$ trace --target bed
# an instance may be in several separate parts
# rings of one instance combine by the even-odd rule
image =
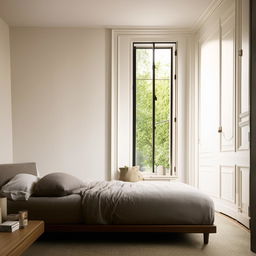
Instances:
[[[196,189],[185,184],[173,182],[149,182],[143,181],[135,183],[116,181],[100,181],[87,183],[78,193],[62,197],[31,197],[26,201],[14,201],[8,200],[8,213],[14,213],[22,209],[28,209],[30,219],[41,219],[45,221],[46,225],[46,231],[71,232],[171,232],[202,233],[204,238],[204,244],[208,243],[210,233],[216,233],[216,227],[214,224],[214,208],[212,200],[207,196]],[[37,169],[35,163],[23,163],[21,164],[8,164],[0,165],[0,187],[17,174],[24,173],[38,175]]]

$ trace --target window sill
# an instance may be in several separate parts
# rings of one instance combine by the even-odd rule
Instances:
[[[146,181],[174,181],[178,179],[178,177],[177,176],[163,175],[151,174],[145,175],[144,173],[143,178],[143,180]]]

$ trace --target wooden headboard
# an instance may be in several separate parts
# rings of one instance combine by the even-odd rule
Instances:
[[[0,164],[0,187],[4,185],[7,182],[13,177],[17,174],[21,173],[25,173],[34,175],[38,176],[38,172],[37,170],[36,163],[31,162],[29,163],[24,163],[6,164]]]

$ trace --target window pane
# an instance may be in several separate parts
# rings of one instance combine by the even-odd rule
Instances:
[[[152,153],[153,155],[152,146],[152,80],[137,80],[136,83],[136,165],[140,166],[141,171],[148,171],[152,172]]]
[[[156,79],[170,79],[170,73],[171,67],[170,63],[171,59],[171,50],[169,49],[155,49],[155,67],[156,67],[155,71],[155,75]]]
[[[152,49],[137,49],[136,52],[136,79],[152,79],[152,75],[153,51]]]
[[[161,167],[161,166],[165,168],[166,172],[170,173],[170,142],[169,129],[170,123],[168,122],[164,122],[156,124],[155,137],[155,162],[156,170],[157,172],[157,168]]]
[[[155,83],[155,92],[157,99],[155,103],[156,109],[156,118],[155,116],[156,122],[160,122],[168,120],[170,120],[170,80],[156,80]]]
[[[155,118],[156,122],[155,127],[156,127],[155,134],[155,163],[156,169],[159,165],[169,169],[170,167],[170,133],[171,135],[170,128],[170,80],[155,80],[155,87],[156,95],[157,99],[155,103]]]

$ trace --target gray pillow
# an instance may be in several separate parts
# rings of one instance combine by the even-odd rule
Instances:
[[[1,188],[1,192],[0,192],[2,196],[6,196],[8,199],[17,200],[28,200],[31,195],[33,192],[36,183],[38,182],[39,178],[36,176],[30,174],[26,174],[20,173],[22,174],[18,174],[15,176],[7,183]]]
[[[50,196],[48,197],[55,196],[57,197],[72,194],[74,190],[78,189],[84,186],[84,184],[82,181],[75,177],[66,173],[56,172],[57,173],[52,173],[47,175],[40,179],[35,188],[35,191],[34,195],[37,196]]]

